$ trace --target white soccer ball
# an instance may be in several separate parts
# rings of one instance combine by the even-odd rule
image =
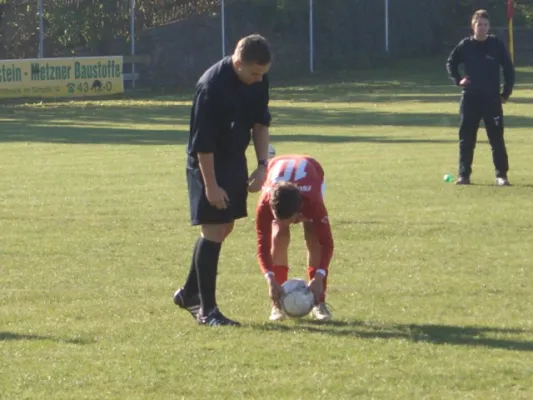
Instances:
[[[271,144],[269,144],[268,149],[268,158],[270,159],[275,157],[276,156],[276,152],[274,148]]]
[[[305,316],[310,312],[314,305],[314,297],[304,280],[300,279],[289,279],[282,286],[284,293],[281,299],[281,304],[284,312],[290,317],[297,318]]]

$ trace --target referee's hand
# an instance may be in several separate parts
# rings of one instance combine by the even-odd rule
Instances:
[[[248,191],[253,193],[258,192],[260,191],[266,179],[267,173],[267,171],[266,167],[260,166],[254,171],[253,171],[248,180]]]
[[[217,185],[212,187],[206,187],[205,191],[207,199],[210,204],[218,209],[226,209],[229,202],[229,198],[225,190]]]

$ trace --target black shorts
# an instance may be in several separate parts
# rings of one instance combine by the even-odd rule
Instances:
[[[220,224],[229,223],[237,219],[243,218],[247,216],[247,198],[248,196],[247,171],[242,169],[236,170],[226,169],[224,173],[217,174],[217,182],[221,188],[225,190],[229,198],[229,203],[227,209],[218,209],[210,204],[207,199],[205,192],[205,188],[200,169],[193,169],[187,168],[186,172],[187,178],[190,207],[191,225],[214,224]]]

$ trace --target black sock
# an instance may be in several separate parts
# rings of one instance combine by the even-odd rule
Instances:
[[[198,294],[198,275],[196,267],[196,260],[199,244],[202,239],[203,238],[199,237],[194,246],[191,264],[188,276],[186,281],[183,287],[185,296],[187,298],[191,297]]]
[[[201,301],[201,314],[205,316],[216,307],[216,284],[218,265],[218,261],[221,248],[221,243],[214,242],[203,238],[201,238],[198,242],[196,250],[196,265],[198,280],[198,285]]]

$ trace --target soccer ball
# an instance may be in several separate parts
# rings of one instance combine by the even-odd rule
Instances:
[[[282,286],[284,294],[281,299],[281,303],[283,310],[289,317],[298,318],[307,315],[313,307],[314,303],[314,296],[310,291],[305,281],[301,279],[289,279]]]
[[[274,148],[271,144],[269,144],[268,149],[268,158],[270,159],[275,157],[276,156],[276,152]]]

